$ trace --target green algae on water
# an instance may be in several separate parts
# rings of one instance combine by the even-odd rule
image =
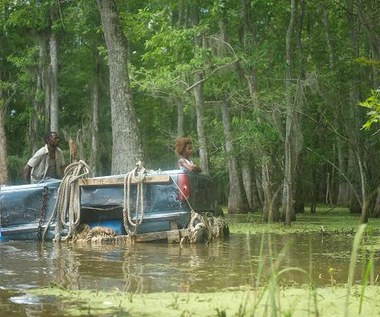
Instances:
[[[228,290],[212,293],[183,293],[169,292],[134,294],[119,291],[109,292],[83,290],[69,291],[58,288],[46,288],[30,290],[29,293],[36,297],[53,296],[59,300],[59,308],[65,316],[155,316],[159,315],[168,317],[187,316],[261,316],[284,316],[301,317],[309,315],[316,316],[343,316],[346,300],[347,288],[341,287],[311,288],[307,286],[296,288],[279,287],[275,290],[276,306],[276,312],[271,312],[268,290],[264,288],[254,289],[238,289]],[[361,316],[375,316],[380,310],[380,302],[376,299],[380,298],[380,286],[367,286],[361,311]],[[350,316],[359,316],[360,286],[354,286],[352,290],[348,301]]]

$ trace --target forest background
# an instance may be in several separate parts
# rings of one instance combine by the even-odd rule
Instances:
[[[44,0],[0,0],[0,184],[22,184],[22,169],[27,160],[43,143],[43,136],[48,130],[58,131],[61,136],[61,146],[69,160],[69,140],[76,142],[77,158],[87,161],[96,176],[128,172],[139,159],[150,169],[176,169],[175,138],[185,135],[191,136],[199,154],[196,158],[203,171],[214,178],[218,188],[219,203],[227,205],[230,213],[262,211],[265,222],[283,221],[289,225],[308,204],[315,213],[317,204],[348,207],[351,212],[361,213],[361,222],[380,215],[379,138],[374,123],[378,122],[380,67],[380,0],[281,0],[277,1],[263,0]]]

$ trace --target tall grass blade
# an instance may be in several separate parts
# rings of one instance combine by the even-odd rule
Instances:
[[[360,225],[357,232],[356,232],[353,244],[350,262],[348,279],[347,286],[347,290],[345,304],[344,317],[348,317],[349,315],[349,302],[351,290],[354,281],[354,277],[359,248],[360,248],[360,244],[364,233],[365,232],[366,224],[361,224],[363,225]]]
[[[359,307],[359,314],[361,314],[363,302],[364,300],[364,295],[366,288],[368,285],[369,280],[374,268],[374,250],[372,245],[369,260],[366,266],[363,265],[363,267],[366,267],[365,273],[362,279],[361,288],[360,298]]]

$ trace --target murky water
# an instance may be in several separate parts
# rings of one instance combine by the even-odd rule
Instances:
[[[60,316],[57,299],[41,299],[26,294],[25,290],[33,288],[54,285],[70,290],[84,289],[99,290],[119,290],[125,292],[160,292],[164,291],[193,292],[209,292],[249,285],[257,285],[258,281],[264,281],[271,272],[271,265],[278,271],[285,268],[297,267],[305,270],[307,274],[294,270],[290,270],[280,276],[281,283],[293,285],[310,281],[318,285],[327,285],[345,283],[347,279],[353,236],[330,236],[324,239],[319,235],[298,235],[264,236],[233,234],[228,240],[215,242],[208,245],[170,245],[163,243],[138,244],[131,246],[115,246],[57,245],[53,243],[21,242],[0,242],[0,302],[1,316]],[[361,256],[356,278],[361,279]],[[373,276],[380,274],[380,268],[375,266]]]

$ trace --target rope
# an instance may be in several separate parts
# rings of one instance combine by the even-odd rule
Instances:
[[[51,219],[56,216],[57,219],[55,231],[55,242],[65,241],[72,236],[80,221],[80,194],[78,180],[84,176],[90,173],[89,167],[84,161],[80,160],[79,162],[74,162],[67,166],[64,172],[64,176],[58,189],[57,194],[57,199]],[[61,236],[62,230],[64,226],[69,228],[68,234],[64,237]],[[44,236],[48,228],[48,225],[45,229]]]
[[[170,174],[170,177],[182,195],[185,199],[189,206],[191,211],[190,221],[188,226],[189,232],[189,238],[191,243],[197,242],[199,236],[204,229],[207,235],[207,241],[210,241],[215,238],[218,238],[224,235],[223,230],[227,229],[229,231],[227,222],[226,220],[208,213],[208,214],[203,215],[199,213],[195,212],[189,200],[172,176]]]
[[[131,236],[135,235],[137,231],[137,227],[142,223],[144,216],[144,197],[143,184],[145,179],[146,173],[146,169],[142,165],[141,161],[139,161],[134,169],[125,175],[124,180],[124,189],[123,214],[123,221],[124,227],[127,233]],[[131,185],[132,181],[136,183],[136,194],[135,217],[134,221],[131,214],[130,201],[130,197]]]
[[[45,229],[42,237],[43,241],[53,217],[57,217],[55,232],[55,242],[65,241],[73,237],[80,222],[80,194],[78,180],[84,176],[90,173],[88,165],[83,161],[71,163],[65,170],[65,174],[59,187],[57,193],[57,198],[53,212]],[[124,180],[123,222],[125,229],[129,236],[135,235],[137,231],[137,227],[143,222],[144,216],[144,191],[143,185],[146,175],[146,170],[139,161],[133,170],[126,174]],[[189,226],[188,225],[190,242],[197,242],[198,238],[204,231],[207,236],[205,240],[209,241],[222,235],[225,228],[228,228],[227,221],[215,218],[213,215],[203,215],[195,212],[192,207],[189,200],[184,194],[179,186],[174,180],[172,176],[170,176],[173,182],[186,199],[191,211]],[[130,206],[131,186],[132,183],[136,183],[136,193],[135,218],[133,219]],[[99,230],[95,230],[86,234],[86,241],[92,240]],[[64,226],[69,228],[68,234],[62,238],[62,229]],[[110,236],[110,233],[101,231],[102,235]],[[116,236],[113,232],[111,236]]]

